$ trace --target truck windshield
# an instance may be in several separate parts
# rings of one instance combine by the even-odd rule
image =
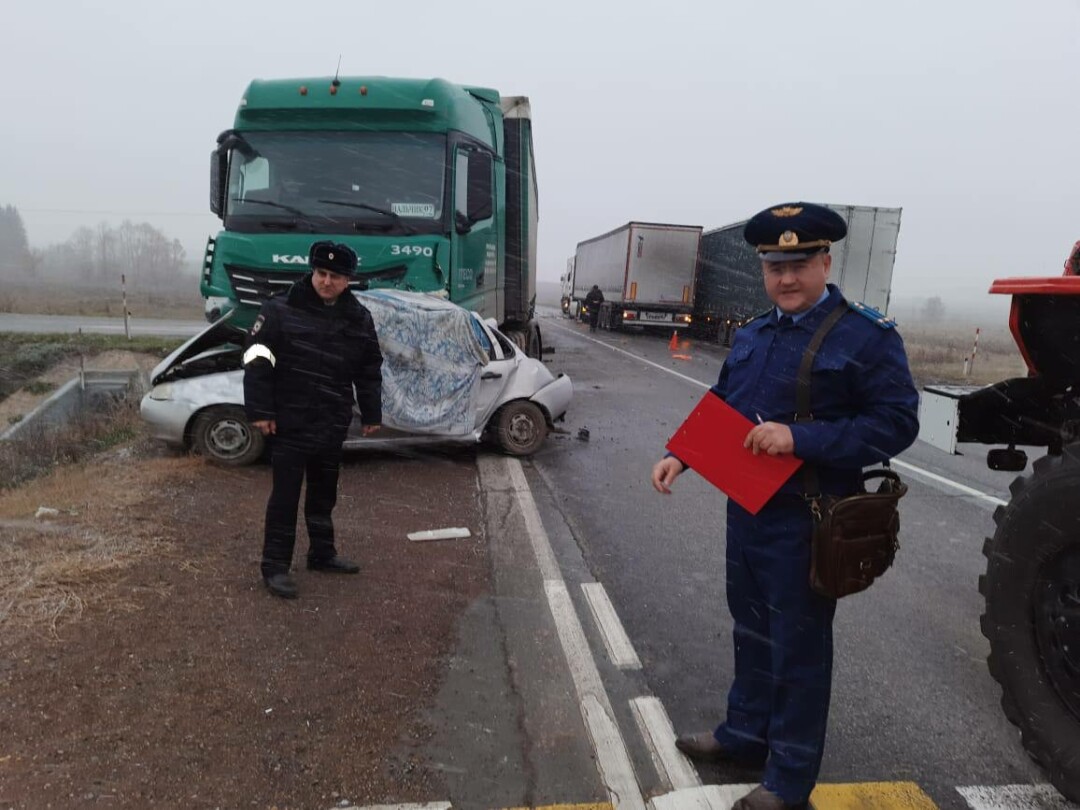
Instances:
[[[233,150],[230,162],[226,223],[227,229],[250,232],[303,229],[313,232],[442,233],[447,152],[444,134],[393,132],[244,132],[246,148]]]

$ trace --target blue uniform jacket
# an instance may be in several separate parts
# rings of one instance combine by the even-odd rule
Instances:
[[[794,424],[797,374],[803,352],[820,323],[836,306],[848,306],[835,286],[829,285],[829,296],[796,323],[780,325],[773,310],[736,331],[734,343],[712,391],[753,422],[761,419],[790,425],[794,440],[794,455],[817,467],[822,493],[846,496],[860,489],[861,469],[888,459],[912,445],[918,433],[918,395],[912,379],[901,338],[890,322],[881,322],[853,309],[833,326],[817,354],[812,368],[811,421]],[[801,470],[780,489],[783,494],[802,494],[805,489]]]

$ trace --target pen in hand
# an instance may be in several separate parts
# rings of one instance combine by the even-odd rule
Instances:
[[[760,414],[755,413],[755,414],[758,424],[764,424],[764,422]]]

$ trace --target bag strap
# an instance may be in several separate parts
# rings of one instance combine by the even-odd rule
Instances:
[[[802,356],[797,376],[795,423],[813,421],[813,416],[810,408],[811,400],[812,366],[815,358],[826,336],[833,327],[848,311],[847,303],[842,297],[840,302],[821,323],[813,335]],[[816,469],[813,465],[803,464],[806,491],[805,496],[810,503],[816,518],[820,519],[820,485]]]

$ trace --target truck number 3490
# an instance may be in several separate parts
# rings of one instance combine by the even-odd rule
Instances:
[[[431,257],[433,256],[433,249],[431,246],[409,245],[399,245],[395,244],[390,247],[390,251],[392,256],[403,255],[409,255]]]

